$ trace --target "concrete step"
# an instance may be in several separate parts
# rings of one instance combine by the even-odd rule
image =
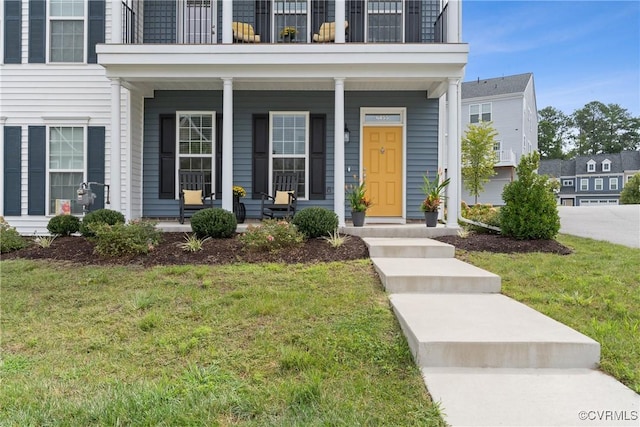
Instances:
[[[613,378],[597,370],[585,369],[509,369],[453,368],[423,368],[422,373],[429,392],[433,399],[440,402],[446,423],[452,426],[640,426],[640,396]]]
[[[496,293],[501,291],[501,280],[499,276],[453,258],[372,258],[372,261],[385,289],[390,293]]]
[[[600,345],[594,340],[512,299],[500,294],[392,294],[390,299],[418,366],[425,367],[534,368],[594,368],[598,366],[600,355]]]
[[[435,227],[426,227],[424,223],[398,224],[369,224],[365,221],[364,227],[355,227],[348,225],[340,228],[341,233],[357,236],[362,238],[369,237],[406,238],[430,238],[451,235],[457,235],[459,228],[455,227],[446,227],[442,225]]]
[[[390,238],[368,237],[363,239],[369,249],[370,257],[405,258],[453,258],[455,254],[455,247],[449,244],[426,238]]]

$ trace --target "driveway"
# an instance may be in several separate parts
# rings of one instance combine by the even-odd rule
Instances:
[[[606,241],[640,249],[640,205],[612,205],[610,206],[580,206],[576,207],[558,206],[561,224],[560,233]]]

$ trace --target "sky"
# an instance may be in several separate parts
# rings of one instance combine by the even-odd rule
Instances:
[[[466,0],[462,2],[463,41],[469,44],[470,51],[464,81],[499,77],[531,72],[534,78],[538,111],[550,105],[569,115],[593,101],[619,105],[635,117],[640,117],[640,0],[615,1],[537,0],[488,1],[484,0]]]

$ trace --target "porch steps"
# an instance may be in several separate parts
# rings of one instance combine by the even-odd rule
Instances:
[[[356,227],[349,225],[340,228],[341,233],[347,234],[363,238],[369,237],[388,238],[430,238],[451,235],[457,235],[459,228],[448,228],[442,225],[435,227],[426,227],[423,221],[422,223],[396,224],[366,224],[362,227]]]
[[[455,254],[455,247],[449,244],[426,238],[390,238],[366,237],[362,239],[369,248],[369,253],[371,258],[436,258],[453,258]]]

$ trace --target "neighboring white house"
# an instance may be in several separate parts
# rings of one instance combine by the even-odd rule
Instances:
[[[484,192],[479,195],[478,202],[503,205],[502,194],[504,186],[515,179],[516,175],[515,169],[522,155],[538,150],[538,118],[533,73],[521,74],[489,79],[480,79],[462,83],[462,137],[470,123],[476,123],[480,121],[491,121],[498,134],[494,148],[497,162],[495,168],[496,175],[485,185]],[[475,199],[463,186],[461,199],[472,205]]]
[[[247,217],[259,217],[260,193],[269,191],[274,173],[288,171],[299,174],[299,207],[320,206],[336,211],[342,225],[350,214],[343,191],[354,175],[365,176],[374,206],[367,214],[380,221],[399,222],[422,217],[420,210],[422,173],[444,167],[442,150],[448,146],[450,184],[449,226],[457,226],[459,177],[460,89],[469,48],[461,39],[461,3],[453,0],[232,0],[4,0],[0,9],[0,189],[0,213],[22,233],[42,231],[62,201],[70,200],[72,214],[82,215],[81,206],[75,202],[77,189],[87,181],[108,184],[111,190],[109,206],[99,185],[93,187],[98,196],[94,208],[106,207],[123,212],[126,218],[174,218],[178,217],[177,178],[179,169],[204,171],[216,205],[232,211],[232,186],[241,184],[247,191]],[[296,27],[295,39],[290,40],[280,36],[284,27]],[[445,133],[450,143],[440,140]]]

